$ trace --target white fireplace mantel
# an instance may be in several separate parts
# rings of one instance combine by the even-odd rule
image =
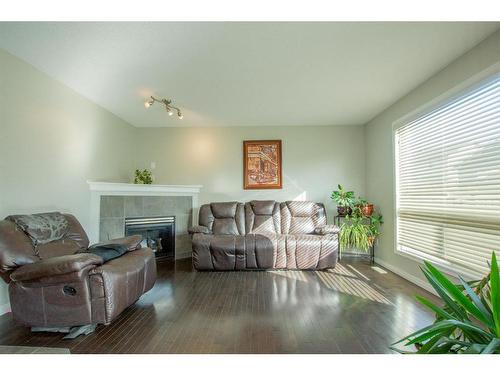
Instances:
[[[90,202],[90,225],[89,236],[92,243],[99,242],[99,229],[101,196],[107,196],[111,195],[122,196],[191,196],[193,209],[192,214],[193,225],[197,225],[198,211],[198,195],[203,185],[157,185],[153,184],[149,185],[142,184],[120,183],[93,181],[87,181],[91,193]]]

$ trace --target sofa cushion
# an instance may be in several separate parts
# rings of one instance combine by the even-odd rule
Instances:
[[[326,225],[326,216],[324,206],[319,203],[299,201],[288,201],[281,204],[281,229],[283,234],[314,234],[317,227]]]
[[[216,218],[214,221],[212,230],[214,234],[227,235],[238,235],[239,233],[237,228],[235,219],[233,218]]]
[[[289,233],[294,234],[313,234],[316,227],[314,219],[312,217],[292,216],[290,224]]]
[[[59,212],[51,212],[47,213],[42,213],[27,215],[12,215],[7,217],[7,220],[11,220],[23,230],[30,238],[34,246],[49,243],[63,238],[66,234],[68,232],[69,226],[68,222],[65,216]]]
[[[233,270],[256,269],[269,269],[273,268],[274,257],[273,246],[273,240],[267,236],[250,234],[242,236],[238,235],[234,236],[220,235],[207,235],[196,233],[193,237],[193,261],[194,267],[198,270]]]
[[[316,215],[319,209],[318,205],[314,202],[304,201],[287,201],[285,203],[290,211],[291,215],[294,217],[312,217]]]
[[[302,234],[297,235],[287,235],[286,242],[286,258],[287,260],[286,267],[290,269],[322,269],[335,266],[337,258],[338,244],[338,236],[325,236]]]
[[[260,201],[254,200],[250,202],[249,201],[250,208],[251,207],[254,214],[257,215],[272,215],[276,204],[276,201],[272,200]]]
[[[140,296],[153,287],[156,277],[156,265],[154,252],[148,248],[144,248],[136,251],[129,252],[124,255],[91,270],[89,274],[93,308],[93,320],[107,324],[115,318],[127,307],[134,303]]]
[[[221,202],[217,203],[212,203],[210,204],[212,212],[214,217],[219,219],[226,218],[234,218],[236,214],[237,202]]]
[[[22,265],[29,264],[39,261],[40,259],[33,246],[28,236],[13,222],[9,220],[2,220],[0,223],[0,272],[4,272],[11,271]]]
[[[246,233],[261,234],[273,233],[276,234],[281,233],[281,225],[279,205],[276,201],[255,201],[255,200],[245,204],[245,219]]]
[[[243,204],[236,202],[221,202],[217,203],[213,203],[200,206],[199,224],[208,228],[208,230],[215,234],[228,235],[242,235],[245,233],[244,220],[245,222]]]

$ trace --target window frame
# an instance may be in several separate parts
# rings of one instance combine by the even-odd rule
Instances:
[[[459,274],[464,277],[471,279],[476,279],[485,276],[472,270],[456,266],[442,259],[433,257],[427,254],[408,251],[398,250],[398,191],[399,187],[398,174],[397,131],[398,129],[419,118],[430,114],[435,111],[456,101],[466,95],[496,79],[500,78],[500,62],[498,62],[476,74],[412,111],[401,117],[392,123],[391,139],[392,143],[393,187],[393,249],[394,253],[422,264],[426,261],[432,262],[436,266],[444,272],[450,275],[455,275]]]

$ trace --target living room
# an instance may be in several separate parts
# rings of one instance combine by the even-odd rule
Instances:
[[[500,255],[500,116],[500,23],[490,19],[454,22],[172,22],[39,22],[0,21],[0,111],[1,115],[0,182],[0,354],[282,354],[500,353],[500,288],[495,252]]]

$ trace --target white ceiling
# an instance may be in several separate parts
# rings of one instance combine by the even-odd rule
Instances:
[[[259,126],[282,125],[362,125],[500,27],[500,23],[384,23],[171,23],[5,23],[0,23],[0,47],[19,57],[135,126]],[[142,103],[151,94],[172,99],[184,112],[184,120],[168,116],[158,105],[146,110]]]

